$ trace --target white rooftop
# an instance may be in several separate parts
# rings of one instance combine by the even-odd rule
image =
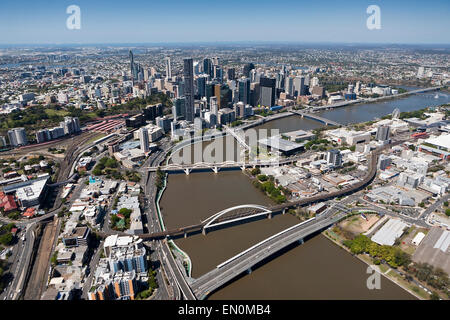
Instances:
[[[386,223],[372,236],[371,240],[381,245],[388,245],[392,246],[395,242],[395,240],[403,234],[403,230],[407,227],[407,224],[400,220],[396,219],[391,219]]]
[[[447,150],[450,150],[450,134],[443,134],[439,136],[438,137],[426,139],[425,142],[428,143],[442,147],[447,148]]]

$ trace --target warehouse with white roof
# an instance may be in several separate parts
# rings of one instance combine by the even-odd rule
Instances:
[[[404,230],[408,225],[402,221],[397,219],[391,219],[383,225],[372,237],[371,240],[381,245],[390,245],[390,246],[394,245],[396,239],[400,237],[403,234]]]

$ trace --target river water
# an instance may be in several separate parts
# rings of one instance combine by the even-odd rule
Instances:
[[[412,299],[415,297],[382,276],[381,290],[367,290],[366,282],[369,275],[365,272],[368,266],[321,235],[319,235],[288,251],[255,270],[212,294],[209,299]],[[271,205],[270,200],[252,185],[250,179],[239,170],[233,171],[205,172],[169,175],[167,187],[161,201],[162,212],[166,226],[172,228],[196,223],[224,209],[241,204],[254,204]],[[183,239],[176,240],[177,245],[189,255],[193,265],[192,274],[194,278],[206,273],[220,263],[263,239],[299,222],[295,217],[288,215],[281,215],[211,232],[206,235],[199,234]],[[434,99],[435,93],[425,93],[379,103],[347,107],[322,112],[320,116],[344,123],[353,123],[372,120],[390,113],[397,107],[402,111],[410,111],[449,102],[449,95],[440,93],[438,99]],[[292,116],[267,123],[257,128],[278,129],[283,132],[301,129],[308,130],[321,127],[322,124],[308,119]],[[204,147],[209,144],[204,141]]]

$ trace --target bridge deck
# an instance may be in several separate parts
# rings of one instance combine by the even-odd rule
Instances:
[[[204,299],[208,294],[249,269],[278,251],[304,238],[309,235],[327,227],[340,219],[345,215],[341,214],[333,217],[318,219],[304,224],[300,224],[283,233],[274,236],[258,245],[247,250],[238,258],[223,265],[223,264],[194,281],[191,285],[195,295],[199,299]]]

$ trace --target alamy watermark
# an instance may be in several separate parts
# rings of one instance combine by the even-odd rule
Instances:
[[[377,290],[381,289],[381,275],[377,270],[376,266],[372,265],[369,265],[367,268],[366,273],[371,275],[367,278],[366,285],[369,290],[379,289]]]
[[[366,25],[369,30],[381,29],[381,11],[379,6],[377,5],[371,5],[367,7],[366,12],[366,13],[371,15],[367,18]]]
[[[71,15],[66,19],[66,27],[70,30],[77,30],[81,29],[81,10],[79,6],[75,5],[71,5],[67,7],[66,12],[66,13]]]

